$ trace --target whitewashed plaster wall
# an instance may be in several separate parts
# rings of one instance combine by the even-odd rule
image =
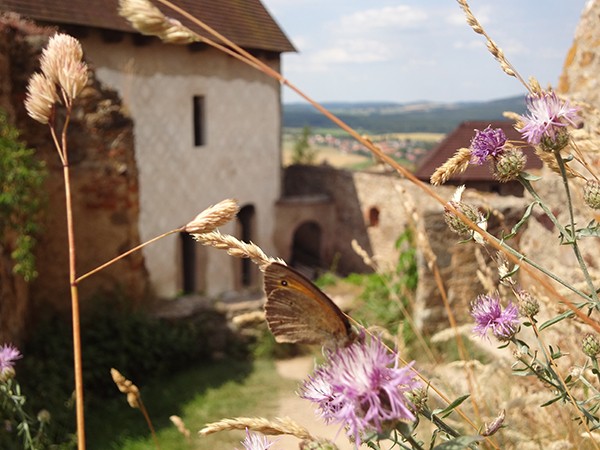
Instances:
[[[213,49],[192,52],[187,47],[159,44],[136,46],[126,43],[108,44],[92,34],[82,41],[87,60],[96,68],[99,79],[120,93],[134,120],[136,157],[140,175],[140,232],[142,242],[187,223],[201,210],[225,198],[236,198],[241,206],[252,204],[255,208],[253,240],[268,253],[273,252],[274,205],[280,194],[281,115],[279,83],[240,62]],[[145,261],[155,293],[161,297],[172,297],[181,290],[181,260],[179,236],[172,235],[144,249]],[[233,259],[222,251],[208,249],[205,254],[205,265],[206,295],[217,295],[233,290],[235,286]],[[205,145],[195,148],[193,138],[193,95],[205,96]],[[224,232],[233,233],[235,226],[223,227]],[[279,61],[269,62],[274,68],[278,68]]]

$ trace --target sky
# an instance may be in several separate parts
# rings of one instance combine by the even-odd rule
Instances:
[[[485,101],[523,94],[525,90],[517,80],[504,74],[485,46],[485,39],[473,32],[464,19],[464,15],[457,2],[451,0],[261,0],[299,51],[283,55],[282,70],[285,77],[317,101],[386,101],[402,103],[424,101]],[[557,84],[566,55],[572,43],[576,28],[587,0],[470,0],[471,9],[490,36],[504,52],[507,59],[525,79],[535,76],[543,86]],[[286,103],[300,101],[299,97],[287,88],[283,88],[283,99]]]

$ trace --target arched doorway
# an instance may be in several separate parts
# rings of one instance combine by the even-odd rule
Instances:
[[[303,223],[294,231],[291,256],[291,265],[299,269],[311,278],[315,276],[323,263],[321,259],[321,245],[322,231],[320,225],[313,221]]]
[[[242,207],[237,214],[237,236],[245,242],[249,242],[253,240],[255,223],[255,207],[250,204]],[[242,258],[237,261],[239,264],[239,271],[236,271],[236,276],[237,280],[236,284],[238,288],[245,288],[253,286],[256,280],[256,271],[253,263],[247,258]]]

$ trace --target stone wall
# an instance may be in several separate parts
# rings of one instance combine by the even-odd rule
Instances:
[[[90,72],[90,81],[75,105],[68,135],[68,143],[70,156],[78,265],[77,269],[79,276],[139,243],[138,223],[139,205],[138,173],[133,148],[133,122],[123,110],[120,99],[115,92],[105,89]],[[36,249],[38,277],[29,287],[29,296],[16,276],[8,276],[7,259],[3,258],[1,295],[0,338],[18,340],[25,326],[34,323],[37,314],[46,314],[49,309],[55,309],[67,314],[70,309],[70,303],[63,172],[47,126],[39,124],[28,117],[23,107],[28,79],[39,68],[38,58],[51,32],[10,17],[2,19],[0,41],[0,106],[8,112],[11,119],[22,132],[22,139],[45,161],[49,174],[45,185],[46,205],[42,219],[42,231]],[[97,292],[119,292],[136,303],[141,302],[147,292],[147,276],[142,255],[137,253],[80,283],[80,293],[83,309],[89,306]]]

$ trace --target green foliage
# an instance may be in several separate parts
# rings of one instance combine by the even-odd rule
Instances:
[[[276,415],[280,394],[284,392],[288,395],[294,390],[296,382],[278,377],[273,361],[261,360],[253,362],[236,359],[226,359],[202,365],[194,361],[190,367],[161,378],[155,378],[141,389],[141,394],[155,427],[162,450],[202,449],[226,449],[241,448],[240,442],[244,436],[244,431],[227,431],[199,437],[197,431],[207,423],[235,415],[251,417],[257,416],[272,417]],[[88,408],[86,419],[89,450],[146,450],[155,448],[144,420],[140,412],[129,407],[123,395],[93,403],[93,408]],[[172,413],[181,417],[191,432],[191,440],[187,441],[172,425],[168,419]]]
[[[321,289],[323,289],[329,286],[335,285],[338,281],[338,277],[334,274],[331,272],[326,272],[322,274],[314,281],[315,285]]]
[[[360,275],[352,274],[346,278],[348,282],[362,286],[363,291],[359,298],[361,300],[359,308],[353,312],[353,316],[364,323],[373,324],[383,327],[394,333],[398,332],[400,325],[403,321],[404,316],[402,311],[408,307],[409,296],[415,291],[418,282],[416,256],[416,250],[413,244],[412,231],[408,229],[401,234],[396,243],[396,248],[400,250],[397,264],[394,273],[376,273]],[[410,340],[410,336],[405,336],[405,339]]]
[[[26,148],[19,140],[19,131],[9,124],[6,114],[0,111],[0,240],[5,247],[7,234],[16,236],[14,247],[10,249],[14,263],[13,272],[22,276],[28,281],[36,277],[33,249],[36,241],[34,236],[39,231],[38,214],[42,205],[42,186],[46,173],[43,163],[35,155],[34,150]]]
[[[314,163],[317,153],[315,149],[311,148],[309,142],[309,138],[311,134],[310,127],[307,126],[303,127],[302,132],[300,136],[296,142],[293,149],[292,160],[292,164],[310,164]]]
[[[82,318],[83,376],[87,402],[92,402],[96,399],[107,399],[121,395],[112,381],[109,370],[114,367],[141,387],[148,381],[188,366],[191,360],[197,362],[210,360],[214,354],[225,348],[230,355],[244,356],[247,352],[240,342],[228,331],[224,316],[214,311],[207,311],[191,319],[174,322],[158,319],[139,312],[130,311],[122,300],[96,301],[97,306]],[[37,327],[24,349],[24,356],[19,373],[23,388],[34,411],[44,408],[50,411],[52,419],[48,432],[53,442],[64,442],[75,428],[72,394],[74,383],[72,364],[73,356],[71,329],[66,318],[48,313],[44,322]]]
[[[272,333],[265,327],[250,346],[251,351],[254,357],[258,359],[283,359],[290,358],[306,354],[310,352],[309,348],[300,344],[281,343],[277,343]]]

